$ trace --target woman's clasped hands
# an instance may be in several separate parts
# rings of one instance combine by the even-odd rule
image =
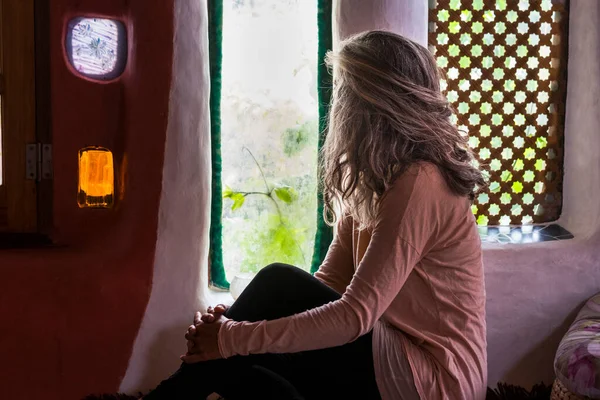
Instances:
[[[227,306],[220,304],[215,307],[208,307],[207,311],[204,315],[199,312],[195,313],[193,325],[190,325],[185,335],[187,342],[187,350],[186,354],[180,357],[182,361],[188,364],[211,360],[222,359],[219,349],[218,340],[218,335],[222,324],[229,319],[224,316],[228,308]]]

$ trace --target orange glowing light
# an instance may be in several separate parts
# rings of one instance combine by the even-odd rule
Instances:
[[[107,149],[99,147],[87,147],[79,151],[79,174],[78,203],[80,208],[112,208],[114,200],[114,177],[113,156],[111,151]]]

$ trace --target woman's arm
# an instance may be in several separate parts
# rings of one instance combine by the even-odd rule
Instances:
[[[437,179],[434,185],[422,167],[415,167],[403,174],[382,200],[378,219],[368,248],[350,284],[340,300],[325,305],[293,316],[271,321],[263,321],[254,323],[229,321],[222,326],[219,335],[219,348],[223,357],[263,353],[280,353],[304,351],[341,345],[352,341],[369,332],[397,295],[413,268],[420,260],[422,251],[428,243],[438,223],[441,210],[448,205],[443,193],[445,189]]]
[[[351,217],[344,217],[338,224],[336,234],[332,243],[329,248],[325,259],[319,269],[314,276],[322,282],[336,291],[340,294],[343,294],[350,283],[354,272],[354,268],[352,250],[352,235],[353,223]]]

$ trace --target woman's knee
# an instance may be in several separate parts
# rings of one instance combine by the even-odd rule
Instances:
[[[285,281],[289,279],[293,279],[306,274],[306,272],[296,267],[287,264],[279,263],[274,263],[265,267],[259,271],[254,279],[255,280],[277,281],[278,282]]]

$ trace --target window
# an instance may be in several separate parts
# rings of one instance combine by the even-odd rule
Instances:
[[[316,1],[269,1],[263,0],[245,1],[225,0],[223,4],[223,43],[221,117],[222,182],[225,188],[222,215],[223,231],[224,265],[228,282],[239,272],[254,272],[272,262],[283,261],[309,270],[314,243],[317,203],[316,191],[317,175],[318,112],[316,76],[317,68],[317,19]]]
[[[37,207],[36,203],[37,189],[35,180],[27,179],[26,166],[26,151],[27,145],[36,141],[36,122],[35,51],[34,0],[10,1],[0,1],[1,13],[0,41],[2,49],[0,53],[0,201],[0,232],[35,232],[37,228]]]
[[[71,64],[77,72],[85,76],[96,79],[113,79],[121,75],[125,67],[127,50],[125,27],[121,22],[109,19],[95,18],[77,18],[70,21],[68,25],[68,34],[66,40],[67,53]]]
[[[316,232],[320,229],[318,219],[317,175],[320,123],[330,83],[319,83],[324,77],[321,60],[330,41],[323,47],[320,32],[331,38],[331,29],[324,29],[320,19],[331,22],[330,7],[320,8],[321,1],[287,0],[225,0],[210,3],[209,14],[213,25],[210,29],[212,90],[211,105],[213,140],[213,199],[211,230],[211,281],[214,287],[226,288],[236,275],[256,272],[269,263],[283,262],[295,265],[308,271],[312,266]],[[215,25],[222,22],[222,29]]]
[[[560,216],[562,201],[563,136],[566,87],[566,32],[567,13],[562,2],[547,0],[438,0],[430,11],[430,28],[429,43],[440,67],[446,71],[446,77],[442,84],[448,98],[457,111],[456,121],[460,128],[469,133],[469,143],[490,172],[490,190],[479,195],[473,207],[479,225],[530,225],[554,221]]]

